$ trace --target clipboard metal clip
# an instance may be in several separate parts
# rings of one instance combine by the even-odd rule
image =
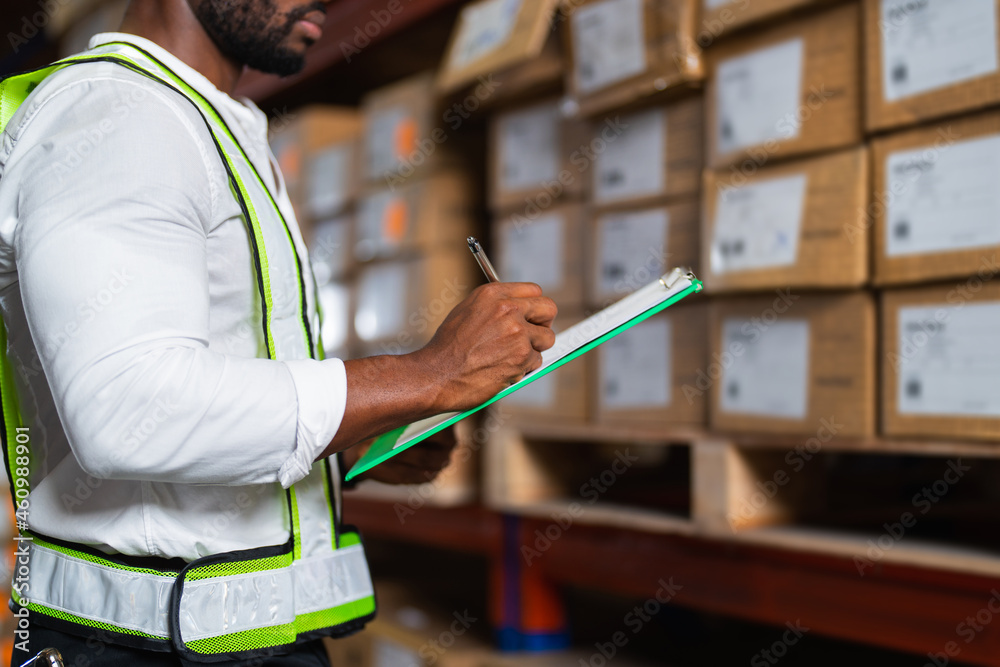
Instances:
[[[682,278],[686,278],[693,282],[697,280],[695,275],[690,269],[675,268],[670,272],[662,276],[659,281],[666,289],[670,289]]]

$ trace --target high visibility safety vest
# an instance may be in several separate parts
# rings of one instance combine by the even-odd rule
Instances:
[[[360,535],[340,522],[340,479],[335,460],[325,460],[287,492],[290,534],[284,545],[215,554],[174,568],[156,569],[136,565],[134,559],[111,556],[85,546],[69,544],[22,530],[28,555],[29,587],[14,585],[11,605],[18,611],[45,617],[43,624],[86,636],[99,630],[114,643],[157,651],[174,651],[190,661],[208,663],[287,653],[298,643],[324,636],[342,636],[359,630],[376,614],[373,588]],[[174,91],[199,111],[214,143],[244,217],[254,258],[267,358],[282,360],[323,357],[317,321],[310,322],[306,304],[306,273],[285,220],[263,180],[219,113],[210,102],[151,54],[134,45],[117,42],[59,61],[49,67],[0,80],[0,132],[5,129],[33,89],[45,78],[62,68],[104,61],[123,66]],[[3,449],[16,508],[26,500],[32,455],[19,410],[13,365],[7,357],[6,327],[0,327],[0,385]],[[313,539],[303,540],[299,529],[307,530]]]

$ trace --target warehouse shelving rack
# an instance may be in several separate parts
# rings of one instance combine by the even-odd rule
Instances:
[[[785,513],[781,494],[809,494],[824,481],[821,471],[811,470],[772,499],[768,509],[749,524],[733,523],[734,510],[765,481],[786,452],[804,443],[801,437],[711,433],[698,428],[653,429],[639,426],[624,428],[589,425],[523,424],[500,429],[483,448],[484,502],[442,507],[429,503],[400,521],[393,507],[398,501],[348,493],[344,518],[360,526],[367,537],[427,546],[489,558],[500,572],[511,546],[533,548],[536,540],[575,499],[553,485],[555,471],[533,456],[533,447],[542,442],[573,448],[591,443],[633,443],[686,450],[690,498],[687,506],[676,512],[596,502],[531,562],[530,572],[554,585],[578,586],[646,599],[660,577],[672,577],[683,586],[675,602],[695,609],[778,625],[797,619],[817,633],[922,654],[944,652],[951,642],[961,642],[961,661],[1000,667],[1000,622],[982,624],[969,644],[956,634],[956,625],[984,610],[1000,585],[1000,552],[958,544],[899,540],[860,575],[854,559],[878,533],[852,532],[811,525]],[[438,63],[461,0],[400,0],[386,22],[387,0],[341,0],[330,5],[323,40],[312,49],[304,73],[284,80],[250,72],[237,90],[274,114],[310,102],[353,103],[367,90]],[[822,445],[822,454],[940,458],[963,457],[992,462],[1000,459],[1000,443],[980,443],[838,437]],[[357,44],[356,26],[378,24]]]

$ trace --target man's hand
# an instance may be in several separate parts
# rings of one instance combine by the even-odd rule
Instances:
[[[423,484],[434,480],[442,470],[448,466],[453,451],[458,442],[454,426],[385,461],[374,468],[359,476],[359,480],[372,479],[383,483],[396,485],[407,484]],[[366,452],[371,441],[348,449],[343,452],[344,462],[348,470]]]
[[[542,362],[542,352],[554,345],[555,335],[550,327],[558,311],[552,300],[542,296],[541,288],[532,283],[491,283],[479,287],[450,313],[427,346],[414,354],[437,378],[437,402],[441,412],[461,411],[477,406],[539,367]]]
[[[541,287],[530,283],[489,283],[476,289],[451,312],[425,347],[408,355],[373,357],[346,361],[347,385],[347,405],[338,432],[319,458],[344,450],[375,436],[435,415],[466,410],[481,404],[541,365],[543,351],[554,345],[555,335],[550,327],[558,309],[552,300],[542,296]]]

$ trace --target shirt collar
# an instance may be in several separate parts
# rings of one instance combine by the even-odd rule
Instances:
[[[237,99],[220,90],[202,74],[154,42],[142,37],[126,33],[108,32],[94,35],[87,48],[92,49],[111,42],[126,42],[139,47],[150,53],[163,62],[194,89],[210,101],[215,107],[223,107],[230,111],[250,133],[267,131],[267,116],[250,99],[243,97]]]

